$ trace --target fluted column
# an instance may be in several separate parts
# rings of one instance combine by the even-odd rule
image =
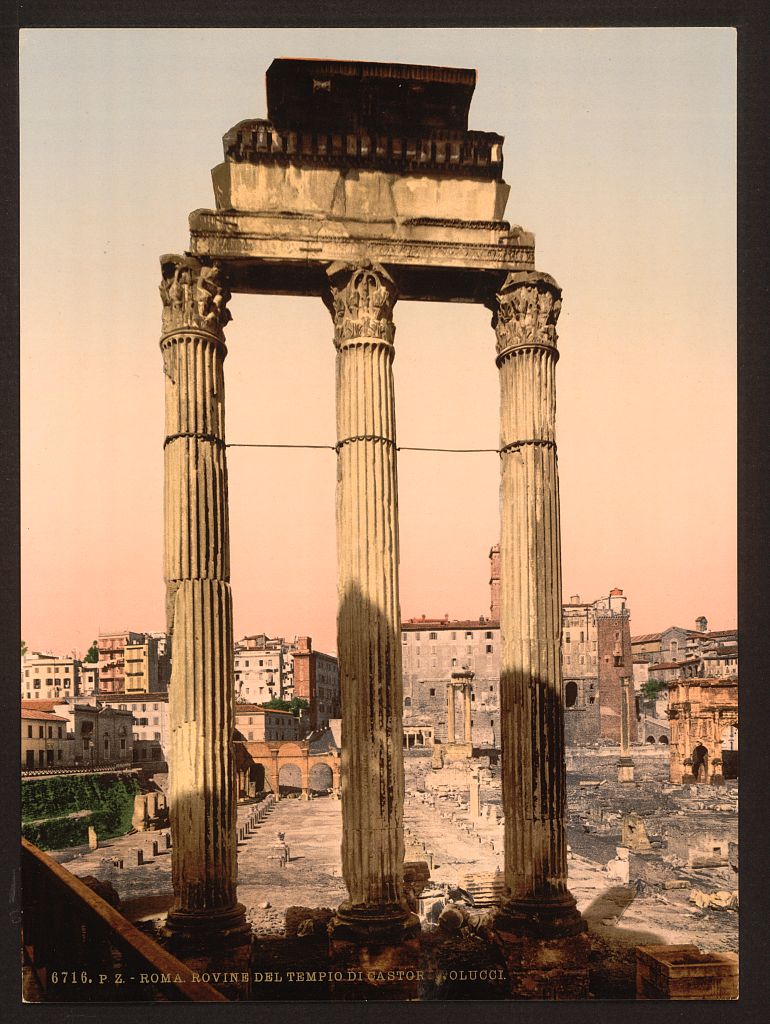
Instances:
[[[167,921],[168,934],[181,941],[241,938],[246,930],[244,910],[236,901],[236,793],[233,748],[233,657],[225,441],[223,361],[226,354],[223,329],[231,317],[226,305],[230,296],[218,265],[208,266],[193,258],[172,255],[161,257],[163,316],[161,347],[165,377],[165,525],[164,570],[167,592],[167,626],[172,645],[172,670],[169,688],[170,752],[170,814],[173,837],[172,866],[174,902]]]
[[[465,743],[472,744],[472,683],[467,683],[463,685],[464,711],[464,732],[463,739]]]
[[[338,910],[335,934],[353,933],[358,937],[401,934],[419,923],[409,911],[404,896],[402,673],[400,633],[395,412],[392,361],[394,357],[392,311],[396,296],[395,283],[381,267],[334,264],[329,269],[325,301],[333,316],[336,353],[337,469],[338,642],[342,715],[342,865],[349,898]]]
[[[561,934],[584,927],[567,888],[565,821],[565,760],[561,660],[561,571],[558,482],[555,437],[555,400],[556,326],[561,304],[561,291],[550,276],[524,272],[509,274],[498,296],[493,318],[497,339],[497,363],[500,372],[501,448],[501,509],[500,574],[502,791],[505,821],[505,880],[511,896],[503,910],[529,927]]]
[[[447,687],[447,743],[455,743],[455,684],[450,682]]]

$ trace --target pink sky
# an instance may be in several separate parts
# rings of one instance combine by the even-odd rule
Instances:
[[[512,186],[506,217],[536,233],[538,268],[555,276],[564,290],[557,386],[564,592],[592,600],[619,585],[628,594],[634,634],[693,622],[704,613],[713,629],[736,625],[735,38],[731,29],[438,31],[402,30],[119,30],[32,30],[21,33],[22,229],[22,635],[31,648],[83,652],[100,629],[163,629],[162,530],[163,390],[158,255],[186,248],[188,211],[214,205],[209,170],[221,160],[221,135],[240,119],[264,116],[264,72],[274,56],[321,56],[477,67],[479,78],[469,126],[504,134],[505,180]],[[320,649],[335,650],[334,454],[327,451],[229,450],[235,632],[312,636]],[[402,452],[399,463],[402,615],[478,616],[489,611],[487,553],[498,534],[498,456]],[[226,364],[228,441],[334,443],[334,356],[329,315],[319,300],[235,295]],[[488,311],[468,305],[397,303],[395,390],[400,445],[495,448],[498,438],[498,383]]]

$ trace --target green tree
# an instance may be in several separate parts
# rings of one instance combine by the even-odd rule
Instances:
[[[309,701],[303,698],[295,697],[291,701],[287,701],[277,698],[273,698],[270,700],[262,703],[261,707],[271,710],[276,710],[289,711],[296,716],[299,717],[301,710],[309,710]]]
[[[96,642],[97,641],[93,641],[86,655],[85,654],[84,662],[89,663],[98,663],[98,648]]]
[[[23,639],[21,641],[21,657],[23,658],[28,653],[28,649],[27,645]]]
[[[662,680],[650,678],[641,686],[642,693],[645,699],[650,700],[656,699],[666,688],[666,683]]]

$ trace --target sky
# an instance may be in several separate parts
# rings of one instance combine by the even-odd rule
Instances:
[[[163,378],[160,350],[159,255],[189,247],[188,213],[214,206],[210,169],[222,161],[222,135],[242,119],[266,116],[264,73],[274,57],[317,57],[472,67],[479,73],[468,127],[504,135],[504,178],[511,187],[505,219],[536,234],[536,265],[562,285],[557,400],[564,596],[592,600],[619,586],[628,594],[632,633],[652,632],[706,615],[711,629],[736,626],[736,41],[730,28],[592,29],[411,29],[23,30],[20,45],[21,193],[21,276],[22,636],[31,649],[84,654],[98,631],[164,629],[162,562]],[[318,649],[335,651],[336,590],[333,452],[238,449],[228,450],[234,634],[311,635]],[[401,617],[489,615],[488,553],[499,532],[499,457],[402,451],[398,460]],[[225,366],[228,442],[334,443],[334,354],[330,316],[318,299],[234,295]],[[399,445],[433,447],[497,447],[499,389],[489,311],[473,305],[397,302],[395,388]]]

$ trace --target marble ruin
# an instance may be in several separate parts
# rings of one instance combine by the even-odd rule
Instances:
[[[233,662],[224,389],[225,334],[232,292],[316,296],[329,310],[336,357],[337,458],[338,646],[342,708],[341,794],[343,825],[343,876],[348,895],[331,923],[332,939],[394,947],[417,936],[420,927],[404,883],[404,793],[396,439],[393,372],[398,302],[430,300],[479,303],[490,308],[500,380],[501,532],[500,548],[501,732],[506,896],[493,929],[510,969],[512,992],[525,997],[581,997],[587,993],[583,922],[567,887],[563,698],[560,661],[561,561],[555,427],[555,373],[561,290],[552,277],[535,269],[534,236],[503,219],[509,188],[503,179],[502,136],[467,129],[476,72],[464,69],[337,61],[277,59],[267,71],[267,119],[242,121],[224,135],[224,161],[212,170],[216,208],[191,213],[189,252],[161,257],[163,318],[161,346],[166,382],[165,495],[165,570],[169,635],[173,637],[173,666],[169,697],[172,755],[170,782],[174,901],[167,932],[179,944],[242,942],[248,926],[236,893],[236,785],[233,752]],[[447,688],[453,726],[455,689],[466,695],[462,746],[471,746],[468,680],[461,673]]]

